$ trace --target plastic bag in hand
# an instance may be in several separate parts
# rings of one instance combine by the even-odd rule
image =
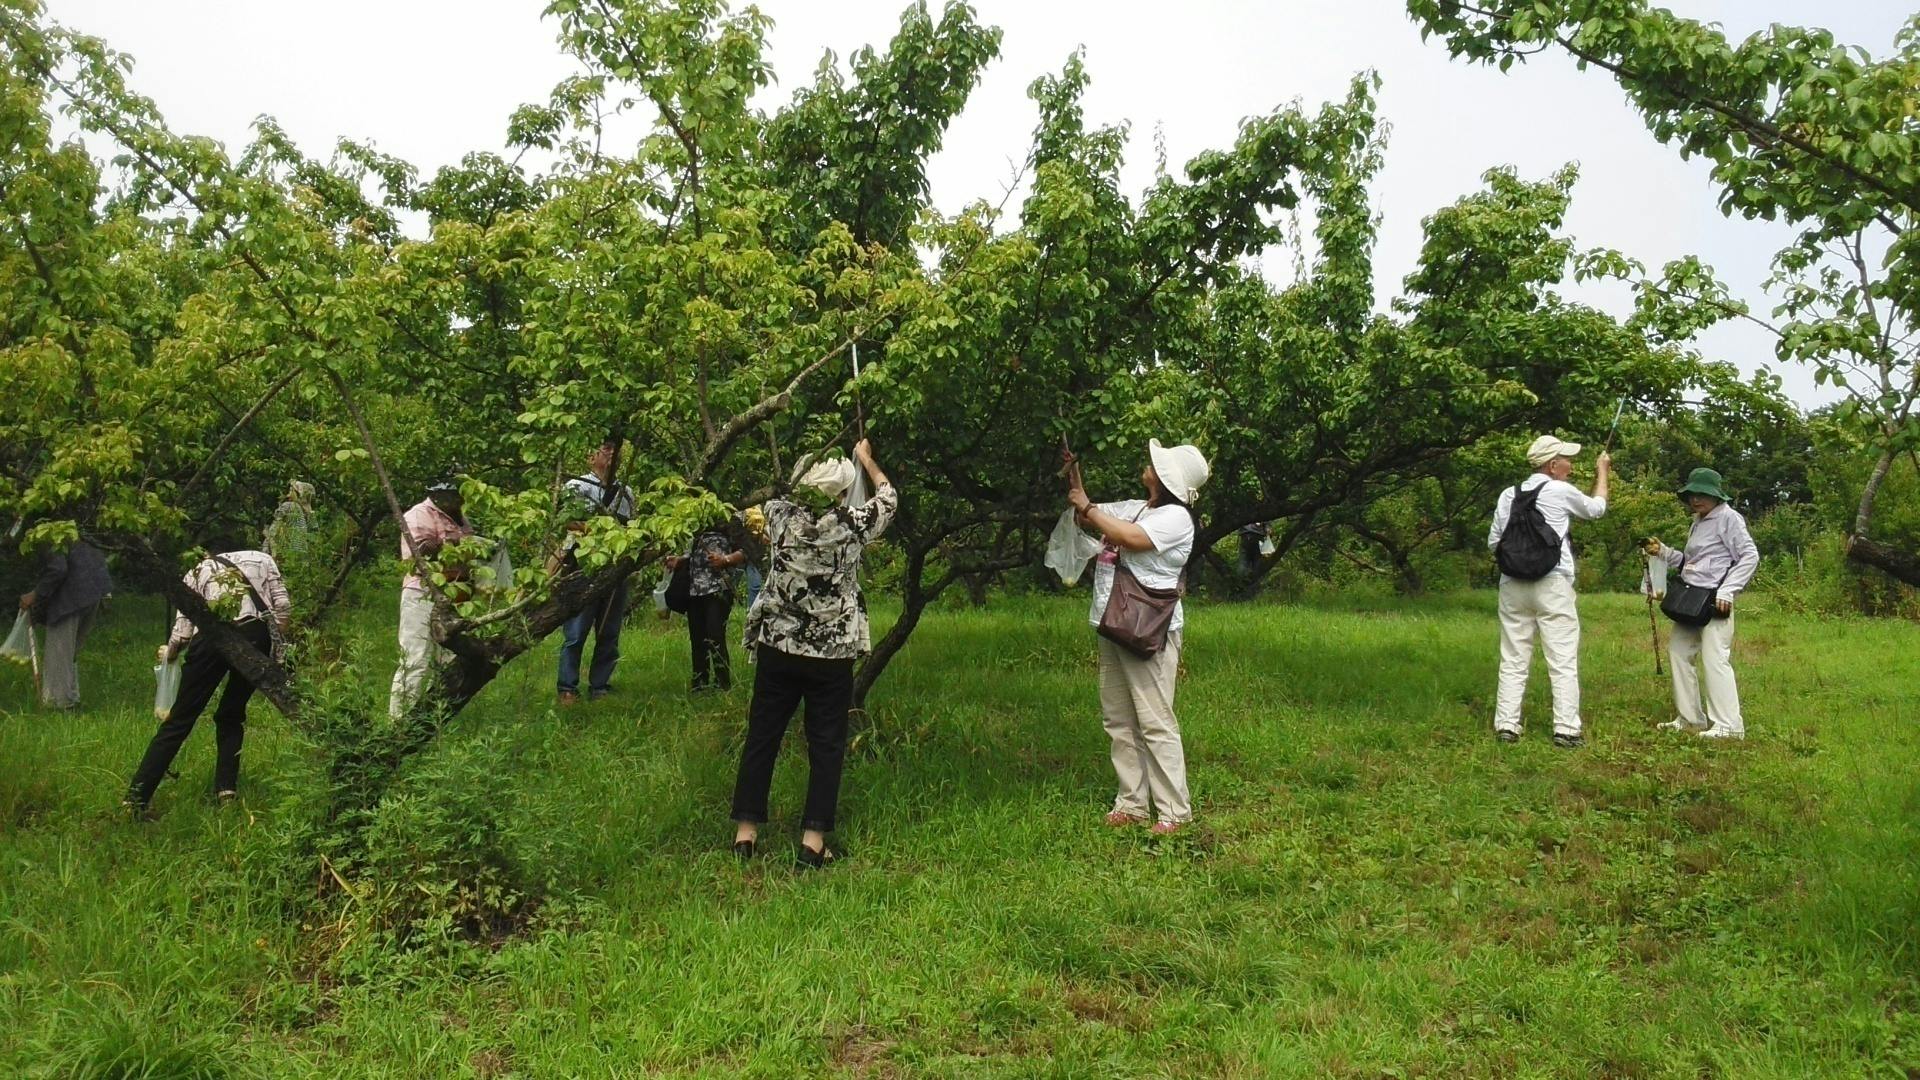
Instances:
[[[1056,572],[1063,584],[1073,586],[1082,574],[1088,561],[1101,550],[1101,541],[1085,533],[1075,522],[1072,510],[1064,511],[1049,538],[1044,561],[1045,565]]]
[[[167,720],[177,697],[181,681],[183,664],[179,656],[171,660],[154,666],[156,689],[154,701],[154,717],[161,721]]]
[[[30,663],[34,644],[32,639],[33,631],[30,615],[27,611],[22,610],[4,644],[0,644],[0,657],[24,664]]]

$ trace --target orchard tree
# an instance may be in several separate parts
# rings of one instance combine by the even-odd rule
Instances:
[[[1140,381],[1132,414],[1143,427],[1193,431],[1212,454],[1214,471],[1198,546],[1244,593],[1294,546],[1334,522],[1367,527],[1366,507],[1410,486],[1452,474],[1454,456],[1486,439],[1561,429],[1601,432],[1622,393],[1657,394],[1687,381],[1694,361],[1675,349],[1660,349],[1605,314],[1564,300],[1553,289],[1578,266],[1613,256],[1579,251],[1559,232],[1576,174],[1570,166],[1546,181],[1526,182],[1504,169],[1487,173],[1486,188],[1427,218],[1420,261],[1388,315],[1371,310],[1374,224],[1365,186],[1380,163],[1377,139],[1354,145],[1315,191],[1318,251],[1306,276],[1283,289],[1247,273],[1212,290],[1191,345]],[[1273,552],[1243,576],[1228,560],[1210,556],[1217,544],[1245,525],[1273,522]],[[1477,488],[1454,486],[1450,523]]]
[[[902,612],[857,674],[856,695],[862,700],[913,631],[926,607],[958,581],[983,579],[1037,561],[1046,530],[1062,510],[1061,440],[1088,454],[1095,483],[1131,487],[1146,441],[1123,439],[1125,383],[1193,321],[1186,313],[1216,279],[1279,236],[1273,213],[1297,205],[1305,178],[1371,125],[1370,83],[1358,80],[1349,98],[1311,115],[1296,106],[1246,121],[1232,146],[1196,156],[1181,179],[1162,176],[1135,208],[1118,187],[1126,129],[1088,125],[1081,105],[1088,75],[1076,54],[1059,75],[1037,79],[1029,91],[1041,112],[1027,164],[1032,184],[1014,227],[995,233],[996,209],[983,205],[924,232],[922,243],[939,253],[932,301],[902,323],[862,382],[873,428],[902,463],[902,508],[894,531],[904,554]]]
[[[1873,523],[1877,495],[1898,460],[1919,461],[1920,338],[1920,116],[1913,72],[1920,68],[1920,16],[1899,31],[1892,54],[1876,59],[1860,48],[1839,45],[1826,30],[1775,25],[1735,45],[1719,29],[1634,0],[1409,0],[1408,10],[1425,34],[1440,34],[1453,55],[1506,69],[1542,51],[1557,51],[1614,76],[1658,139],[1710,161],[1723,212],[1798,227],[1797,241],[1777,254],[1768,288],[1778,301],[1769,318],[1753,314],[1696,259],[1679,260],[1640,284],[1644,322],[1678,339],[1725,318],[1748,318],[1774,333],[1779,358],[1813,365],[1817,380],[1845,390],[1848,410],[1864,418],[1874,434],[1864,450],[1874,461],[1859,490],[1849,530],[1848,556],[1911,584],[1920,584],[1920,553],[1876,539]]]

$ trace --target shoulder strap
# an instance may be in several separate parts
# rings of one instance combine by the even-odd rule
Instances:
[[[239,576],[261,619],[272,621],[274,613],[261,596],[245,573],[240,567],[222,554],[210,554],[210,558],[235,571]]]

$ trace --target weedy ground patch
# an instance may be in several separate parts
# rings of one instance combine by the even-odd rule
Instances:
[[[84,656],[88,711],[56,717],[29,708],[23,672],[0,685],[0,1072],[30,1076],[1447,1076],[1902,1076],[1920,1068],[1920,734],[1915,728],[1912,624],[1788,616],[1757,595],[1744,603],[1737,659],[1753,737],[1742,746],[1704,746],[1652,730],[1670,712],[1636,597],[1588,596],[1583,661],[1589,748],[1571,754],[1548,745],[1544,680],[1537,671],[1525,740],[1503,748],[1488,737],[1495,641],[1491,595],[1463,594],[1414,603],[1195,605],[1181,695],[1199,827],[1165,843],[1099,825],[1110,787],[1082,600],[1024,599],[935,614],[888,675],[846,781],[841,866],[796,877],[775,826],[767,855],[742,868],[727,851],[726,808],[747,694],[688,699],[682,630],[640,619],[628,630],[615,698],[562,713],[552,708],[551,651],[513,666],[418,769],[419,801],[392,815],[389,854],[406,866],[448,856],[449,833],[409,847],[404,830],[483,819],[485,843],[541,900],[511,935],[427,950],[358,931],[350,902],[309,903],[323,870],[284,858],[318,777],[304,743],[261,708],[248,735],[244,806],[219,810],[206,800],[210,735],[197,732],[147,826],[114,815],[118,791],[150,730],[148,660],[161,616],[135,602],[113,612]],[[390,629],[380,603],[358,616],[366,653],[338,675],[378,691]],[[797,815],[805,759],[791,746],[776,780],[775,815]]]

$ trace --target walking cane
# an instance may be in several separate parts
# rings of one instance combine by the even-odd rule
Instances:
[[[1645,595],[1649,615],[1651,642],[1656,666],[1656,675],[1664,675],[1660,652],[1660,645],[1651,578],[1651,570],[1646,568],[1643,572],[1643,591]]]

